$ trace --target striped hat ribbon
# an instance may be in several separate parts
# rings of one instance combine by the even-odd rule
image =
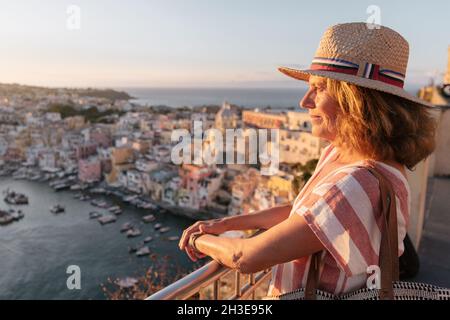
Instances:
[[[405,75],[395,71],[387,69],[381,69],[380,65],[369,63],[357,64],[346,60],[333,58],[315,57],[312,62],[311,67],[312,70],[324,70],[341,73],[358,76],[365,78],[379,81],[399,87],[403,89],[404,83]]]

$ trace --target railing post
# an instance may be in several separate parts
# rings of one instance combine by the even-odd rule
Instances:
[[[255,278],[253,273],[252,272],[249,276],[249,282],[250,286],[253,286],[255,283]],[[251,295],[251,299],[254,300],[255,300],[255,290],[254,290]]]
[[[213,284],[213,300],[219,300],[219,284],[220,278],[216,280],[215,280]]]
[[[240,277],[240,274],[237,270],[235,273],[235,293],[236,297],[240,297],[241,295]]]

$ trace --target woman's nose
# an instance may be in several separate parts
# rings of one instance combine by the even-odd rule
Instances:
[[[311,90],[308,90],[304,96],[300,101],[299,104],[300,108],[312,109],[315,108],[314,98],[313,100],[312,95],[312,94]]]

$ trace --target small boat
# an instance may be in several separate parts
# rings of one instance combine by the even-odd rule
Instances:
[[[91,200],[91,197],[88,195],[83,195],[78,199],[82,201],[87,201]]]
[[[164,233],[170,230],[170,227],[162,227],[159,231],[162,233]]]
[[[118,206],[117,205],[109,207],[106,209],[111,212],[116,211],[118,209],[122,209]]]
[[[144,239],[144,243],[147,243],[153,240],[153,237],[149,236]]]
[[[106,192],[107,191],[103,188],[93,188],[89,191],[92,193],[97,194],[105,194]]]
[[[156,230],[161,228],[162,226],[162,224],[161,223],[157,223],[154,225],[154,229],[156,229]]]
[[[6,193],[6,195],[4,199],[5,202],[12,205],[25,205],[29,203],[28,198],[25,194],[18,193],[14,191],[11,191],[7,190]]]
[[[167,238],[167,240],[172,241],[176,241],[180,239],[179,236],[171,236]]]
[[[152,214],[148,215],[147,215],[142,218],[142,219],[145,223],[149,223],[154,221],[156,219],[154,215]]]
[[[156,209],[156,206],[153,204],[149,202],[143,201],[142,205],[141,203],[141,208],[146,209]]]
[[[106,202],[107,201],[96,199],[95,199],[91,201],[91,204],[98,207],[102,208],[106,208],[108,206]]]
[[[55,214],[61,213],[65,212],[65,207],[61,205],[57,204],[58,205],[55,205],[50,208],[50,212],[54,213]]]
[[[116,215],[118,215],[122,213],[123,212],[122,209],[118,208],[114,210],[110,210],[110,212]]]
[[[105,215],[99,218],[98,219],[98,220],[102,225],[110,223],[112,223],[116,222],[117,218],[113,215]]]
[[[96,211],[93,211],[89,213],[89,218],[92,219],[97,219],[102,216],[102,214]]]
[[[74,184],[70,186],[70,190],[75,191],[81,190],[81,186],[78,184]]]
[[[11,215],[11,217],[12,217],[14,221],[18,221],[24,217],[24,213],[20,210],[16,210],[18,211],[14,211]]]
[[[133,253],[137,251],[139,249],[135,246],[130,246],[128,251],[130,252],[128,253]]]
[[[127,196],[123,197],[123,201],[126,202],[130,202],[138,198],[138,196],[136,195],[130,195],[132,196]]]
[[[135,228],[132,228],[126,232],[126,236],[130,238],[133,237],[137,237],[141,235],[141,231],[139,229]]]
[[[127,222],[123,224],[120,230],[120,232],[126,232],[134,227],[133,226],[131,223]]]
[[[136,252],[136,256],[145,256],[150,254],[151,252],[149,247],[145,246],[142,247],[138,250]]]

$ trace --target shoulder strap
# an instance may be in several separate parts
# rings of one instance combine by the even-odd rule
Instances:
[[[383,225],[379,256],[379,264],[381,272],[381,282],[380,299],[386,300],[394,298],[392,282],[399,280],[398,240],[397,223],[396,197],[392,185],[377,168],[370,163],[366,168],[377,178],[379,182],[381,202],[381,209]],[[316,291],[318,283],[318,272],[321,252],[317,252],[312,255],[307,280],[305,291],[305,299],[310,300],[315,300],[316,296]]]

